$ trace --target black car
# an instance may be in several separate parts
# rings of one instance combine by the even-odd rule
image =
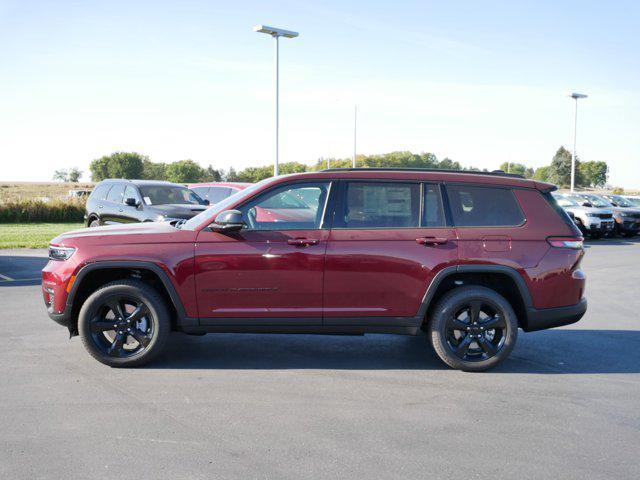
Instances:
[[[155,221],[163,221],[178,222],[191,218],[207,208],[209,203],[184,186],[163,181],[110,179],[98,183],[87,200],[85,220],[88,227],[112,224]]]

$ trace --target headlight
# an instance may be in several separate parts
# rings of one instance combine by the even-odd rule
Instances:
[[[623,217],[627,217],[632,215],[631,214],[626,212],[619,212],[619,216]]]
[[[49,258],[53,260],[65,261],[69,259],[75,252],[77,248],[69,247],[64,247],[49,245]]]

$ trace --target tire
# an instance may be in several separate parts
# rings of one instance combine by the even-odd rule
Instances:
[[[110,283],[100,288],[90,295],[81,308],[78,320],[79,335],[86,350],[98,361],[113,367],[135,367],[143,365],[151,361],[161,353],[170,335],[171,324],[169,311],[163,298],[155,289],[138,281],[122,280]]]
[[[472,372],[483,371],[494,367],[507,358],[516,344],[518,331],[517,317],[510,303],[495,291],[481,286],[463,286],[450,291],[439,300],[428,323],[429,338],[436,353],[443,362],[455,369]],[[478,311],[474,325],[472,311]],[[490,329],[490,325],[497,328]],[[460,355],[462,350],[465,355]]]
[[[100,226],[100,223],[98,219],[96,218],[95,218],[91,220],[88,226],[91,228],[95,227]]]
[[[593,233],[589,236],[593,239],[600,239],[602,238],[602,234],[600,233]]]
[[[637,232],[633,232],[633,231],[631,232],[625,232],[624,231],[623,236],[627,238],[631,238],[635,236]]]

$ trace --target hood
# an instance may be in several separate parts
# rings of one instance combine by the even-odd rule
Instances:
[[[210,207],[205,205],[181,204],[165,204],[163,205],[154,205],[148,206],[149,210],[161,215],[172,218],[189,219]]]
[[[640,209],[636,209],[631,207],[617,207],[611,206],[613,207],[608,207],[606,208],[610,210],[615,214],[624,213],[630,215],[635,218],[640,218]]]
[[[612,209],[606,208],[587,207],[583,206],[570,206],[564,207],[566,211],[578,212],[583,212],[589,214],[613,214]]]
[[[173,243],[193,240],[194,232],[181,230],[172,226],[167,222],[145,222],[126,224],[112,225],[81,229],[67,232],[55,237],[50,243],[57,245],[76,246],[80,244],[91,245],[107,244],[112,245],[119,245],[137,243]]]

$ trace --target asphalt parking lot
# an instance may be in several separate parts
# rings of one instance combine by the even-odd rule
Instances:
[[[37,276],[46,259],[17,251],[0,253],[0,314],[4,333],[0,339],[0,478],[109,478],[170,479],[441,478],[637,479],[640,472],[640,239],[598,240],[590,243],[583,266],[588,276],[589,311],[581,322],[566,328],[521,335],[511,358],[491,372],[476,375],[447,369],[428,348],[426,338],[383,335],[348,337],[293,335],[210,335],[195,338],[175,333],[170,348],[157,363],[142,369],[111,369],[91,359],[77,338],[69,340],[67,332],[46,317]]]

